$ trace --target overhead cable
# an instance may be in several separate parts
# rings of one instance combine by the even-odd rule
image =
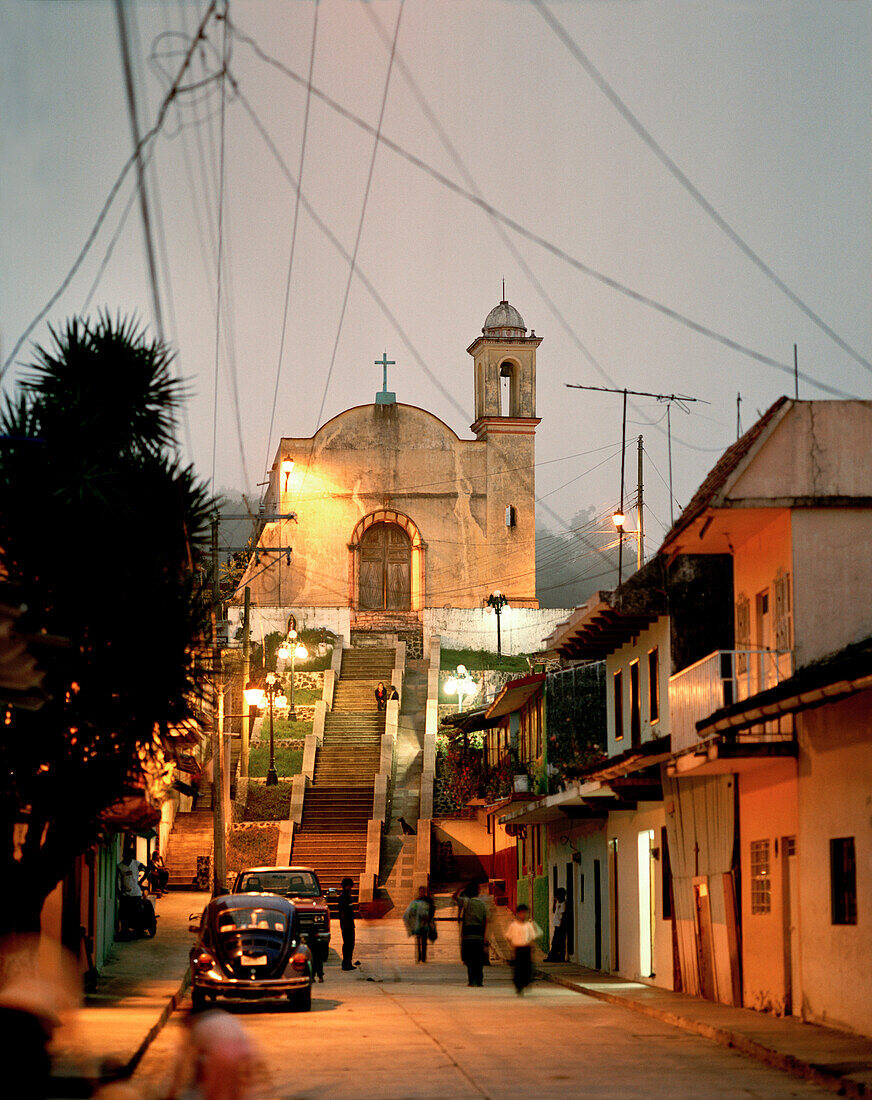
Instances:
[[[731,241],[800,311],[860,365],[872,373],[872,364],[849,344],[790,288],[719,213],[685,174],[612,88],[542,0],[531,0],[532,5],[621,116],[680,184]]]

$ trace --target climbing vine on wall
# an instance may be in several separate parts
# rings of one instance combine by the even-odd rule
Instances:
[[[557,781],[575,776],[604,758],[606,747],[606,701],[605,662],[598,662],[571,668],[548,676],[546,684],[546,725],[548,741],[548,760]]]

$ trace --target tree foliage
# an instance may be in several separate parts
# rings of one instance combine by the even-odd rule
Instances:
[[[203,673],[193,658],[207,619],[200,575],[205,534],[212,503],[203,485],[173,455],[175,418],[185,393],[170,371],[171,353],[161,343],[149,340],[133,321],[102,316],[92,322],[74,319],[53,335],[50,347],[36,349],[32,369],[0,413],[0,566],[17,601],[27,606],[23,626],[66,638],[70,644],[42,658],[50,700],[36,711],[9,709],[0,740],[0,869],[5,887],[18,899],[18,926],[35,927],[43,900],[96,835],[101,812],[127,792],[160,783],[173,728],[194,717]]]

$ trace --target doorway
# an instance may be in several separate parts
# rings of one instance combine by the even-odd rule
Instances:
[[[785,991],[785,1014],[797,1015],[797,1008],[801,1003],[800,975],[798,949],[798,885],[795,836],[782,837],[783,885],[784,899]]]
[[[653,842],[654,838],[653,829],[640,831],[638,835],[639,952],[639,972],[641,977],[651,977],[653,972],[654,896]]]
[[[403,611],[411,609],[411,542],[406,532],[396,524],[378,523],[372,525],[363,535],[360,542],[360,566],[359,605],[362,610],[391,610]]]
[[[602,900],[601,877],[601,861],[595,858],[593,862],[594,876],[594,954],[595,958],[594,965],[596,970],[602,970]]]
[[[566,906],[564,920],[566,932],[566,950],[567,958],[575,953],[575,928],[574,909],[575,901],[574,892],[575,874],[575,864],[571,862],[566,862]]]
[[[619,911],[618,882],[618,838],[613,838],[608,841],[609,875],[609,909],[610,951],[610,970],[618,971],[620,967],[619,934],[619,925],[618,921]]]

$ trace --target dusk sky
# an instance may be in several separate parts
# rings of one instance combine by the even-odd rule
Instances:
[[[701,401],[672,411],[675,514],[736,434],[738,392],[744,429],[782,393],[793,394],[793,344],[798,344],[801,398],[872,397],[872,324],[869,295],[872,4],[813,0],[599,0],[541,3],[504,0],[323,0],[317,7],[313,0],[231,0],[223,148],[223,207],[219,218],[222,104],[219,70],[225,25],[210,19],[204,48],[146,155],[165,331],[193,393],[181,433],[185,457],[216,487],[258,493],[281,436],[307,436],[343,408],[372,401],[382,376],[374,362],[387,350],[397,400],[427,408],[467,438],[473,413],[471,344],[502,290],[542,341],[538,361],[537,493],[541,520],[554,530],[585,508],[606,517],[618,503],[622,399],[565,387],[569,383],[683,394]],[[0,357],[3,361],[70,272],[132,148],[115,6],[110,0],[0,0],[2,175],[0,179]],[[10,393],[35,341],[85,307],[154,318],[132,171],[68,287],[15,356],[3,383]],[[151,129],[206,2],[126,4],[141,132]],[[635,494],[635,438],[644,435],[650,550],[669,524],[666,404],[637,397],[629,409],[627,498]],[[804,312],[716,222],[699,195],[806,308]],[[586,267],[713,333],[710,337],[586,273]],[[381,143],[341,110],[377,129],[384,98],[382,136],[422,165]],[[223,240],[220,313],[216,316],[219,223]],[[295,192],[285,173],[303,180],[295,234]],[[655,153],[652,143],[681,171],[695,195]],[[299,80],[258,56],[247,37]],[[359,234],[357,270],[349,282],[349,261]],[[287,326],[281,336],[293,242]],[[311,61],[315,91],[307,106],[306,83]],[[281,169],[259,126],[285,161]]]

